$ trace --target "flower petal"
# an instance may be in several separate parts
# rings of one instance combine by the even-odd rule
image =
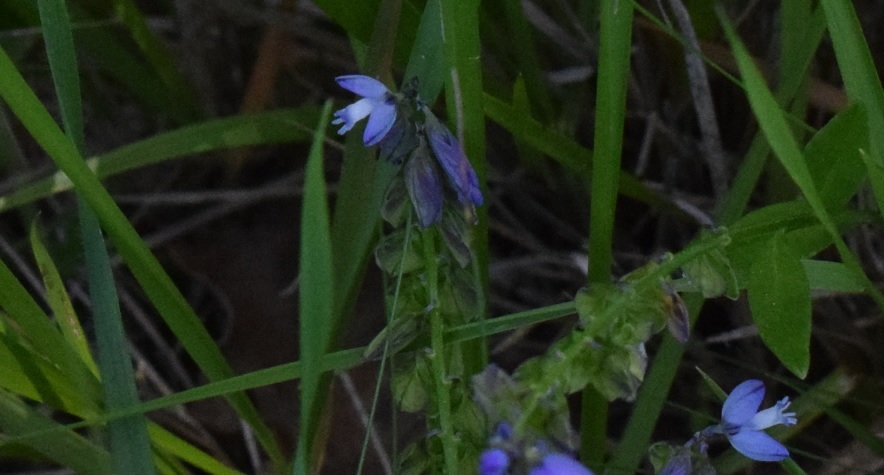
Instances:
[[[340,86],[352,92],[364,97],[378,99],[390,91],[383,83],[371,77],[362,75],[346,75],[337,77],[336,80]]]
[[[558,453],[552,453],[544,457],[540,465],[533,468],[528,475],[593,475],[593,472],[586,468],[576,460],[566,455]]]
[[[722,410],[722,419],[725,424],[730,425],[741,426],[752,419],[757,412],[765,394],[765,388],[762,381],[753,379],[745,381],[734,388],[725,401]]]
[[[432,149],[448,178],[458,197],[459,202],[466,204],[481,205],[483,200],[477,176],[459,143],[452,133],[427,110],[427,135]]]
[[[384,102],[377,101],[369,117],[363,137],[363,141],[366,146],[371,146],[376,144],[382,140],[391,129],[396,119],[397,113],[395,103],[383,101]]]
[[[356,123],[372,113],[376,106],[376,101],[369,99],[363,98],[343,109],[339,110],[334,113],[335,120],[331,121],[333,125],[344,124],[339,130],[337,134],[342,135],[352,129]]]
[[[484,451],[479,457],[478,472],[479,475],[502,475],[506,473],[510,461],[509,456],[504,450],[497,448]]]
[[[788,426],[796,424],[797,420],[796,416],[794,412],[784,412],[791,404],[788,397],[784,397],[773,406],[757,413],[753,417],[750,423],[751,428],[757,430],[761,430],[780,424]]]
[[[407,189],[417,215],[420,226],[425,229],[441,219],[443,201],[441,184],[432,163],[429,158],[426,150],[423,146],[415,152],[405,166],[405,181]]]
[[[780,461],[789,457],[789,452],[783,445],[764,432],[752,430],[742,430],[728,437],[733,447],[745,456],[757,461]]]

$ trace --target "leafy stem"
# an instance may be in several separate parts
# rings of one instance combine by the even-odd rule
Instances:
[[[689,262],[709,252],[720,249],[728,245],[731,239],[727,232],[720,232],[700,239],[677,254],[672,255],[633,280],[629,280],[630,291],[621,293],[615,298],[589,322],[585,322],[585,344],[575,345],[566,345],[559,350],[553,362],[545,367],[540,381],[536,383],[536,388],[549,388],[549,391],[535,391],[526,402],[519,421],[515,425],[515,433],[522,433],[540,405],[541,401],[553,391],[561,390],[561,382],[565,380],[569,371],[573,368],[575,359],[581,356],[585,350],[589,349],[592,341],[592,335],[598,335],[602,329],[607,328],[617,317],[628,309],[632,299],[637,295],[643,295],[653,287],[658,286],[674,272]]]
[[[444,333],[445,329],[442,315],[438,306],[439,301],[438,264],[435,248],[435,232],[433,228],[421,232],[422,244],[426,270],[426,285],[429,292],[429,301],[428,310],[431,327],[431,352],[430,357],[435,388],[439,427],[446,469],[446,473],[453,474],[457,473],[457,461],[456,440],[454,434],[452,422],[449,389],[450,384],[447,377],[445,363]]]

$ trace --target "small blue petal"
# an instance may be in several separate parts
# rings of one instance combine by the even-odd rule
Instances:
[[[741,426],[751,420],[756,414],[764,396],[765,390],[763,382],[754,379],[745,381],[736,387],[732,391],[725,401],[722,410],[722,419],[726,425]]]
[[[352,92],[364,97],[371,98],[380,98],[390,91],[383,83],[373,78],[362,75],[346,75],[337,77],[336,80],[340,86]]]
[[[502,449],[497,448],[487,450],[482,453],[479,458],[478,471],[478,475],[502,475],[506,473],[510,462],[509,455]]]
[[[339,130],[337,134],[342,135],[352,129],[355,124],[370,114],[375,110],[377,102],[372,99],[363,98],[343,109],[339,110],[334,113],[335,120],[331,123],[337,125],[344,124]]]
[[[756,461],[780,461],[789,457],[788,450],[780,443],[764,432],[752,430],[742,430],[733,435],[729,435],[728,437],[733,447],[742,454]]]
[[[382,140],[391,129],[396,119],[396,105],[391,101],[389,102],[376,102],[374,107],[370,115],[364,132],[363,141],[366,146],[371,146],[376,144]]]
[[[405,166],[405,181],[407,190],[417,214],[420,226],[425,229],[440,220],[443,206],[442,187],[436,172],[424,148],[416,151]]]
[[[784,397],[773,406],[757,413],[747,425],[753,429],[757,430],[761,430],[780,424],[788,426],[796,424],[797,422],[796,414],[792,412],[784,412],[791,404],[788,397]]]
[[[566,455],[557,453],[553,453],[544,457],[541,464],[530,470],[529,475],[593,475],[593,472],[586,468],[576,460]]]

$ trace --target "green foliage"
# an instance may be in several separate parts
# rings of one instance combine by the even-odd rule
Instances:
[[[308,157],[302,216],[302,236],[299,273],[300,279],[300,348],[304,371],[302,377],[299,435],[297,453],[293,466],[293,474],[305,474],[315,471],[311,458],[314,435],[321,416],[322,404],[314,399],[322,372],[318,364],[328,348],[334,304],[333,297],[333,276],[327,195],[324,177],[322,145],[326,127],[331,115],[331,102],[326,102],[317,125],[310,153]]]
[[[785,233],[780,232],[769,241],[756,260],[751,269],[748,285],[749,302],[753,317],[763,341],[784,364],[789,369],[800,378],[805,378],[811,361],[809,351],[811,323],[811,305],[809,284],[800,260],[801,256],[792,248],[786,238]]]
[[[250,471],[318,473],[330,438],[358,438],[333,432],[332,372],[354,370],[367,360],[382,361],[368,424],[386,396],[400,410],[424,416],[423,436],[392,455],[395,473],[475,473],[478,454],[489,447],[504,448],[513,459],[510,473],[528,473],[550,452],[579,453],[597,473],[637,473],[646,453],[658,473],[668,459],[691,460],[694,473],[733,473],[750,463],[730,450],[710,464],[694,447],[650,441],[662,418],[684,416],[682,406],[663,414],[669,396],[678,401],[700,385],[683,370],[696,364],[713,393],[738,371],[794,389],[799,425],[769,431],[779,441],[803,433],[802,444],[816,435],[805,428],[821,417],[879,456],[884,449],[863,415],[881,407],[861,398],[882,383],[873,373],[876,336],[848,314],[837,325],[815,326],[838,306],[863,314],[884,312],[877,253],[884,201],[884,95],[875,61],[880,45],[862,36],[863,7],[841,0],[799,0],[724,12],[728,2],[684,1],[694,32],[669,24],[680,2],[553,2],[430,0],[316,1],[324,22],[316,39],[303,29],[313,16],[269,23],[260,46],[252,29],[231,54],[224,111],[253,111],[273,102],[291,107],[208,119],[202,103],[212,91],[197,90],[180,67],[177,39],[203,31],[200,18],[176,18],[170,5],[141,5],[131,0],[38,1],[0,5],[0,163],[11,179],[0,190],[4,255],[0,263],[0,456],[60,465],[79,473],[237,473],[221,448],[185,439],[146,419],[146,413],[221,396],[257,442]],[[154,252],[140,235],[167,226],[167,215],[119,204],[109,190],[124,193],[158,165],[167,184],[196,177],[185,158],[200,155],[211,186],[252,183],[253,173],[276,174],[259,159],[247,174],[232,164],[247,148],[286,144],[284,166],[305,172],[297,262],[282,262],[283,274],[298,275],[298,360],[237,375],[239,354],[225,354]],[[417,90],[423,108],[395,140],[378,154],[361,144],[359,127],[341,143],[328,133],[330,77],[361,72],[344,64],[358,64],[362,74]],[[486,205],[464,215],[462,205],[446,206],[438,225],[422,228],[414,209],[416,172],[403,179],[403,166],[425,141],[423,110],[443,116],[478,175]],[[147,400],[142,372],[134,372],[127,352],[141,331],[120,314],[116,288],[148,300],[205,384]],[[299,379],[299,413],[295,454],[286,454],[291,421],[266,421],[245,391]],[[345,347],[347,332],[375,313],[356,303],[374,266],[381,270],[384,290],[367,303],[384,309],[386,324],[377,335],[358,335],[367,347]],[[77,214],[86,254],[56,247],[56,218],[70,189],[82,200]],[[695,64],[685,60],[679,47],[706,60],[717,118],[699,117]],[[723,161],[728,188],[710,192],[700,156]],[[697,121],[714,120],[723,133],[721,157],[706,157],[707,128]],[[296,24],[297,61],[282,58],[281,31]],[[633,402],[628,424],[609,419],[608,400]],[[90,285],[85,301],[66,289],[81,265]],[[567,396],[583,391],[580,431],[574,431]],[[39,176],[26,169],[45,155],[57,168]],[[29,278],[28,263],[16,254],[30,247],[38,272]],[[775,45],[774,60],[757,53],[759,40]],[[505,362],[513,376],[488,364],[490,348],[498,349],[490,360]],[[136,282],[113,268],[117,252]],[[589,274],[574,279],[571,263],[582,261]],[[845,94],[823,83],[840,75]],[[814,305],[834,296],[840,299],[823,312]],[[804,473],[792,459],[782,464],[788,473]],[[696,319],[702,318],[701,339],[690,336]],[[99,136],[119,129],[123,144]],[[759,334],[733,328],[751,321]],[[514,435],[500,435],[500,424],[512,424]],[[307,53],[322,42],[321,60]],[[338,48],[349,40],[356,58]],[[829,44],[837,62],[819,53]],[[270,247],[257,240],[247,245],[259,251]],[[237,56],[260,50],[257,61]],[[528,300],[534,308],[513,313]],[[386,443],[400,434],[381,433]]]

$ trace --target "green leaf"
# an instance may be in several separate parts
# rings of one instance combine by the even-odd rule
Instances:
[[[765,80],[722,11],[719,10],[720,18],[733,51],[743,78],[750,105],[764,134],[780,162],[801,191],[819,221],[832,236],[834,244],[840,256],[845,263],[865,285],[866,291],[880,309],[884,310],[884,296],[865,274],[859,262],[841,236],[837,227],[820,196],[815,183],[793,136],[784,114],[766,85]],[[866,106],[872,113],[869,117],[884,111]],[[873,127],[872,130],[884,137],[884,131]],[[884,130],[884,115],[874,120],[881,122]],[[881,90],[879,84],[877,90]]]
[[[802,263],[808,282],[810,288],[814,290],[820,290],[828,292],[847,293],[862,293],[864,290],[863,283],[857,280],[855,274],[850,271],[844,264],[838,262],[804,259]]]
[[[310,457],[315,428],[320,418],[323,404],[313,399],[317,393],[321,375],[320,361],[328,349],[334,305],[333,274],[326,184],[324,180],[323,153],[325,133],[331,112],[331,101],[325,104],[315,131],[312,145],[307,162],[301,225],[301,241],[299,279],[300,283],[299,292],[300,343],[301,361],[304,368],[302,377],[299,434],[297,453],[293,469],[294,475],[312,473]]]
[[[425,409],[430,399],[426,389],[432,378],[430,368],[426,356],[421,355],[414,358],[414,365],[407,362],[401,362],[395,365],[392,380],[392,391],[394,400],[402,411],[414,413]]]
[[[868,150],[868,129],[865,111],[861,104],[854,104],[839,113],[814,135],[804,150],[807,166],[819,192],[821,199],[827,208],[831,209],[843,207],[851,197],[855,195],[866,178],[866,169],[860,154],[860,150]]]
[[[417,31],[417,35],[405,73],[404,80],[409,81],[413,78],[419,78],[418,94],[424,100],[432,104],[444,86],[447,75],[446,69],[444,45],[442,39],[441,5],[439,0],[429,0],[426,5],[422,14],[420,24]]]
[[[761,251],[752,267],[748,285],[748,299],[753,318],[763,342],[780,360],[786,367],[800,378],[804,378],[809,368],[810,358],[809,350],[811,331],[811,301],[808,281],[800,257],[790,245],[784,233],[777,233]]]
[[[884,181],[880,180],[884,175],[884,112],[884,91],[868,44],[864,39],[862,29],[851,2],[840,0],[822,0],[821,4],[824,10],[836,57],[848,96],[854,102],[862,103],[868,113],[868,128],[871,158],[869,168],[874,190],[880,209],[884,211]]]

